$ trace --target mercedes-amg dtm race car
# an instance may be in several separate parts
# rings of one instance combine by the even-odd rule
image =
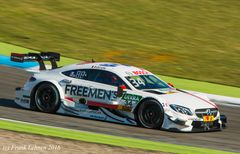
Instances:
[[[16,97],[15,102],[22,107],[49,113],[58,113],[94,119],[131,125],[139,125],[147,128],[162,129],[187,132],[202,131],[221,130],[226,122],[225,116],[220,116],[218,108],[213,102],[209,101],[206,97],[195,95],[185,91],[177,89],[163,81],[155,75],[144,69],[132,66],[115,63],[101,62],[88,62],[70,65],[58,68],[56,62],[60,60],[60,55],[56,53],[42,53],[38,54],[34,53],[24,54],[11,53],[11,60],[17,62],[34,61],[38,61],[40,66],[40,71],[33,74],[26,83],[23,88],[16,88]],[[50,60],[52,65],[52,69],[47,70],[43,61]]]

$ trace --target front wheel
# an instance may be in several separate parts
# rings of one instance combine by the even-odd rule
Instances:
[[[160,103],[158,101],[151,99],[149,99],[141,103],[137,111],[137,121],[139,125],[147,128],[156,129],[160,129],[162,126],[164,118],[164,110]]]
[[[60,104],[60,100],[59,93],[57,89],[53,84],[49,83],[43,83],[37,88],[34,97],[35,103],[38,109],[43,112],[51,113],[55,113],[59,108]]]

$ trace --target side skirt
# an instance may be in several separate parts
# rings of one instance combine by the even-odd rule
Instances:
[[[124,124],[129,125],[137,125],[135,121],[132,119],[126,117],[126,118],[118,116],[119,115],[114,114],[107,109],[101,107],[100,106],[98,110],[89,109],[88,106],[83,104],[77,107],[72,106],[74,105],[69,105],[68,101],[63,101],[60,106],[59,111],[58,109],[57,113],[69,115],[76,116],[80,117],[93,119],[105,121],[111,122]]]

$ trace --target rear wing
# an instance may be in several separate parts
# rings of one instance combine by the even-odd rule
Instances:
[[[42,52],[40,53],[33,53],[23,54],[15,53],[11,53],[11,61],[23,63],[24,62],[28,62],[37,61],[39,64],[39,70],[46,70],[46,64],[45,66],[44,61],[50,61],[52,66],[52,69],[58,68],[56,61],[60,61],[60,55],[59,53],[51,52]]]

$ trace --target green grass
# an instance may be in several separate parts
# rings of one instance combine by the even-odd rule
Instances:
[[[180,77],[229,85],[240,87],[239,79],[240,75],[240,17],[239,0],[204,0],[206,1],[182,0],[180,3],[179,0],[137,0],[131,1],[113,0],[93,0],[89,1],[77,0],[59,0],[55,1],[47,0],[38,1],[26,0],[17,1],[13,0],[0,0],[1,5],[0,8],[1,19],[0,26],[0,41],[13,43],[22,46],[40,51],[54,51],[61,52],[64,56],[79,59],[94,59],[98,61],[112,61],[130,64],[145,68],[157,74]]]
[[[114,136],[94,133],[79,131],[60,128],[56,128],[36,125],[23,123],[19,122],[15,122],[3,120],[0,120],[0,129],[4,129],[14,131],[28,133],[41,135],[53,137],[58,137],[66,139],[70,139],[88,142],[103,144],[117,146],[133,148],[137,148],[147,150],[151,150],[165,152],[170,152],[180,154],[215,154],[233,154],[233,152],[228,152],[224,151],[201,148],[186,146],[157,142],[131,138],[121,137]]]
[[[226,96],[235,97],[240,98],[240,88],[217,84],[205,82],[190,80],[178,78],[165,76],[159,75],[160,78],[167,82],[173,83],[176,88],[182,89],[195,91],[208,93],[210,94],[214,94]]]
[[[223,85],[216,84],[205,82],[191,80],[183,79],[172,77],[164,76],[160,75],[158,76],[164,80],[164,81],[173,83],[174,84],[176,88],[180,88],[183,89],[196,91],[209,93],[214,94],[223,95],[227,96],[236,97],[240,98],[240,88]],[[22,53],[33,52],[37,52],[37,51],[9,44],[0,42],[0,54],[4,55],[9,56],[11,52]],[[79,62],[78,61],[78,60],[73,59],[64,57],[61,57],[61,61],[58,63],[61,65],[66,65]]]

